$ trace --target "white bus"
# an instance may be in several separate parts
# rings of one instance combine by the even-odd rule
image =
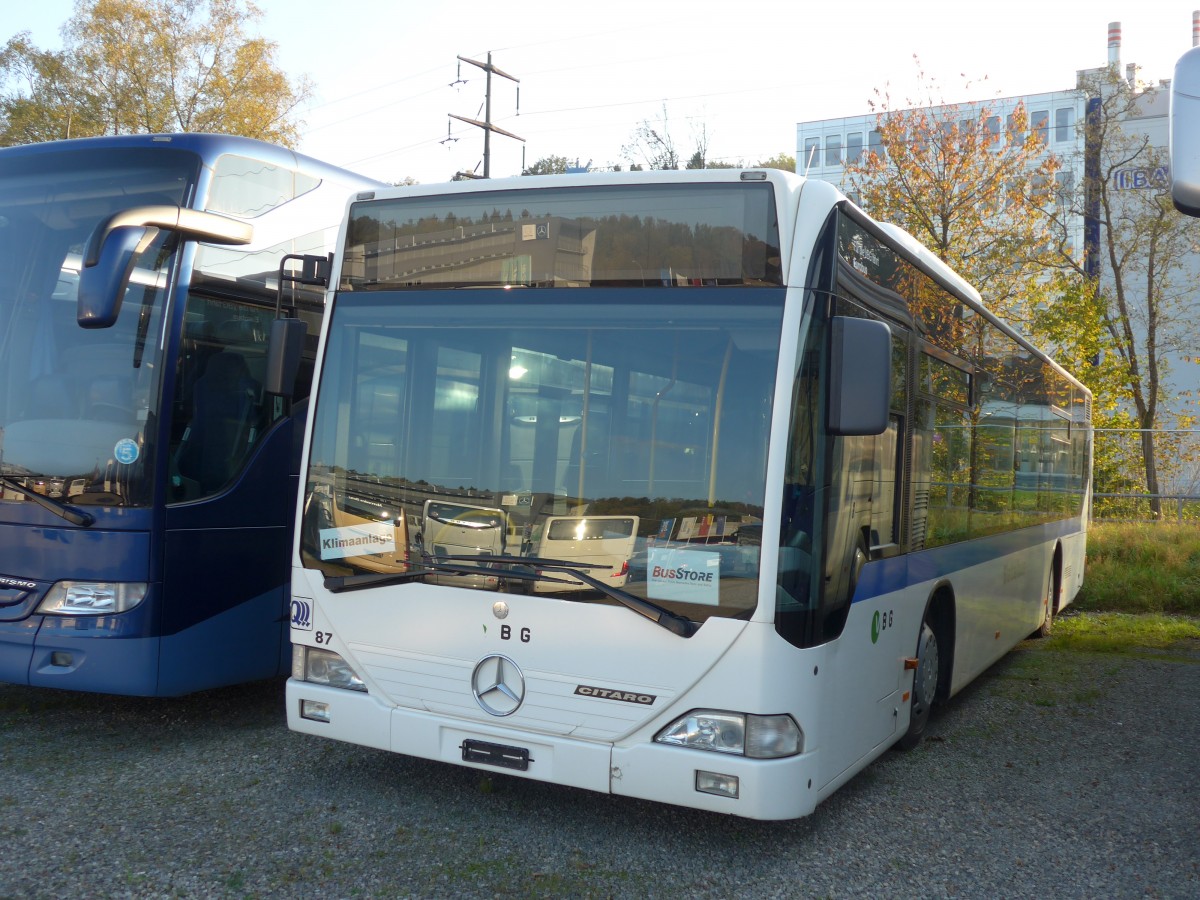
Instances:
[[[578,568],[604,580],[610,587],[624,587],[628,577],[630,560],[635,550],[639,519],[635,516],[551,516],[545,522],[537,545],[540,558],[559,560],[571,567]],[[565,574],[565,584],[552,580],[540,580],[533,583],[534,591],[541,592],[588,590],[590,586]],[[554,575],[555,571],[551,569],[545,574]]]
[[[420,547],[421,551],[435,558],[452,559],[466,555],[476,559],[486,556],[502,556],[505,550],[506,518],[503,509],[441,500],[427,500],[424,505]],[[444,584],[457,584],[494,590],[498,589],[501,582],[495,573],[459,574],[444,571],[430,577],[430,582]]]
[[[476,769],[760,819],[802,817],[890,746],[918,743],[934,702],[948,699],[1072,600],[1082,582],[1091,455],[1090,392],[988,311],[976,291],[904,233],[877,224],[828,184],[777,171],[713,170],[535,177],[382,190],[352,201],[328,299],[303,493],[351,491],[354,479],[378,483],[410,519],[432,498],[500,510],[507,535],[503,552],[414,553],[405,572],[381,573],[343,553],[325,558],[304,522],[294,557],[293,593],[311,603],[311,620],[293,628],[293,674],[287,685],[288,726],[297,731]],[[608,566],[538,540],[567,517],[635,520],[625,583],[611,584]],[[1054,447],[1053,463],[1018,475],[1022,458]],[[498,577],[498,593],[465,584],[467,575]]]

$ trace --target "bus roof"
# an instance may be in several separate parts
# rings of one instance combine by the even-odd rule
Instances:
[[[167,147],[193,152],[208,160],[224,154],[236,154],[260,159],[290,168],[317,174],[322,172],[347,174],[347,170],[296,152],[288,148],[245,136],[207,133],[176,133],[172,134],[147,134],[111,135],[60,140],[0,148],[0,165],[7,158],[90,150],[130,148]],[[374,184],[382,188],[386,184],[356,175],[364,184],[364,188]]]

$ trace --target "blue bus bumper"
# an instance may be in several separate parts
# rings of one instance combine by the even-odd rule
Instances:
[[[106,693],[148,696],[158,694],[158,665],[161,639],[149,635],[148,621],[153,608],[149,607],[114,616],[88,617],[64,617],[33,614],[22,620],[0,622],[0,681],[17,684]]]

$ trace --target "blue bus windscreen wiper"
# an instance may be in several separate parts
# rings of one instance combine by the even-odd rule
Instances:
[[[56,515],[76,525],[83,527],[90,527],[96,519],[90,514],[80,510],[64,502],[38,493],[26,487],[7,475],[0,475],[0,483],[9,488],[21,494],[38,505]]]

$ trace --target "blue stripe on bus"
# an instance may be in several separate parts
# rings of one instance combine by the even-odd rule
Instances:
[[[861,602],[917,584],[935,581],[967,568],[1004,557],[1080,532],[1079,520],[1064,520],[946,545],[868,563],[862,571],[852,602]]]

